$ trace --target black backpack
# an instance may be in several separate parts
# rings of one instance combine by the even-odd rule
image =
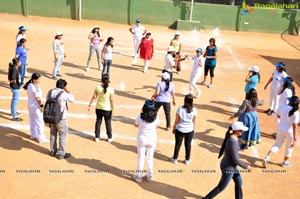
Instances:
[[[58,124],[61,120],[62,119],[63,111],[61,111],[61,106],[58,99],[64,91],[59,92],[56,96],[55,98],[51,98],[53,89],[51,90],[49,94],[49,96],[45,104],[44,109],[43,115],[43,119],[45,123],[54,124]]]

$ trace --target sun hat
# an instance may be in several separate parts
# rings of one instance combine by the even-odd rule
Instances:
[[[244,126],[244,124],[242,122],[238,121],[234,123],[231,125],[232,130],[235,131],[242,130],[243,131],[247,131],[248,129],[248,127]]]
[[[259,67],[256,65],[249,67],[249,71],[252,71],[258,73],[259,71]]]
[[[175,51],[175,50],[173,46],[169,46],[167,50],[167,52],[171,52]]]
[[[162,72],[162,78],[165,80],[170,80],[170,74],[168,72],[164,72],[163,74]]]
[[[196,51],[202,53],[203,52],[202,48],[197,48]]]
[[[177,36],[181,35],[180,34],[177,30],[174,35]]]
[[[97,25],[96,25],[92,28],[95,29],[99,29],[101,28]]]
[[[56,34],[56,36],[60,36],[64,34],[60,31],[57,31]]]
[[[284,68],[285,66],[286,65],[282,62],[278,62],[273,65],[280,68]]]
[[[24,26],[20,26],[19,29],[21,31],[26,31],[28,29]]]

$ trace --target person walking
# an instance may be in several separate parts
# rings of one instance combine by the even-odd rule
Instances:
[[[113,46],[114,38],[112,37],[108,37],[108,38],[102,50],[102,54],[101,56],[103,60],[103,68],[101,77],[102,76],[105,74],[108,74],[109,76],[110,72],[110,68],[112,63],[112,60]]]
[[[22,119],[16,116],[19,114],[17,111],[20,95],[20,88],[21,86],[19,80],[19,74],[18,69],[20,66],[20,61],[18,58],[14,58],[13,57],[12,62],[9,63],[8,74],[9,85],[12,93],[11,106],[11,110],[12,120],[15,121],[22,121]]]
[[[21,82],[20,81],[22,87],[23,84],[24,86],[24,81],[25,75],[27,64],[27,50],[25,45],[26,41],[27,40],[23,38],[18,42],[18,46],[16,50],[16,56],[14,57],[19,58],[19,59],[21,63],[20,67],[18,69],[19,72],[21,77],[20,76]]]
[[[264,87],[264,90],[266,90],[269,84],[272,82],[270,90],[270,98],[269,109],[264,112],[268,114],[268,115],[272,115],[275,114],[278,107],[279,96],[278,95],[279,91],[282,87],[283,81],[282,83],[282,78],[288,77],[285,69],[285,64],[282,62],[278,62],[273,65],[276,67],[272,75]]]
[[[173,134],[175,134],[175,144],[174,153],[170,160],[172,162],[176,165],[180,149],[183,140],[184,138],[185,150],[185,164],[188,165],[192,162],[190,157],[191,151],[191,145],[194,134],[194,132],[196,121],[197,112],[195,108],[193,106],[193,95],[189,94],[185,96],[184,101],[184,105],[178,108],[176,112],[176,116],[175,121],[173,127]]]
[[[201,199],[212,199],[223,191],[229,184],[231,179],[233,179],[235,186],[235,199],[243,199],[242,184],[242,178],[237,166],[239,166],[250,171],[252,170],[252,167],[241,161],[239,157],[239,149],[238,137],[243,133],[241,132],[246,131],[249,129],[241,123],[243,122],[237,121],[230,126],[227,131],[221,148],[219,154],[218,158],[223,157],[221,161],[220,166],[222,174],[221,178],[217,186],[204,197]]]
[[[144,165],[145,159],[147,156],[147,178],[146,176],[147,181],[152,181],[153,179],[153,158],[157,141],[157,134],[156,129],[159,123],[159,119],[158,119],[154,101],[150,100],[146,100],[144,104],[141,112],[135,121],[135,126],[138,127],[137,143],[138,159],[137,174],[132,176],[133,180],[139,183],[142,181],[142,173]]]
[[[157,113],[162,105],[164,110],[166,121],[166,130],[168,131],[171,127],[171,114],[170,116],[171,109],[170,96],[172,96],[172,102],[175,107],[176,102],[175,101],[175,88],[173,83],[171,82],[170,81],[170,77],[169,73],[165,72],[163,74],[162,72],[162,77],[161,81],[157,83],[157,86],[155,91],[151,98],[153,100],[155,100],[155,109]]]
[[[66,58],[66,56],[64,48],[64,43],[62,37],[63,37],[63,33],[60,31],[59,30],[56,34],[55,38],[53,42],[53,46],[54,56],[55,63],[54,68],[52,74],[54,80],[57,80],[57,76],[59,77],[61,76],[60,72],[61,66],[63,62],[64,58]]]
[[[148,70],[149,62],[152,58],[154,54],[154,41],[152,37],[151,39],[151,32],[147,32],[145,36],[146,37],[143,37],[137,51],[140,51],[140,59],[141,57],[144,61],[144,68],[143,72],[146,73]]]
[[[201,93],[202,93],[201,91],[196,84],[198,84],[197,83],[201,77],[202,73],[202,68],[204,65],[205,60],[202,54],[203,54],[203,52],[201,48],[197,48],[196,51],[196,56],[195,54],[192,58],[193,60],[193,67],[190,76],[189,86],[190,90],[189,93],[193,95],[194,88],[196,91],[196,95],[195,95],[197,98],[200,97]]]
[[[244,131],[240,137],[239,136],[239,141],[241,145],[241,149],[246,149],[250,146],[255,146],[255,145],[260,143],[260,128],[258,120],[257,109],[258,102],[257,91],[253,88],[251,88],[248,93],[245,100],[243,102],[239,109],[230,119],[234,119],[232,118],[238,117],[238,121],[240,121],[249,129],[245,131]]]
[[[93,95],[88,106],[88,110],[90,111],[90,107],[97,98],[96,107],[96,115],[97,117],[95,125],[95,142],[99,142],[102,119],[104,118],[105,122],[107,136],[110,143],[113,141],[112,132],[111,122],[113,110],[114,110],[113,98],[114,90],[112,87],[109,87],[110,80],[109,79],[109,75],[105,73],[102,77],[102,84],[96,87]]]
[[[100,36],[99,29],[100,31],[100,27],[97,25],[95,26],[94,26],[88,37],[88,38],[90,41],[89,55],[86,68],[85,67],[85,71],[89,71],[90,67],[91,60],[95,52],[96,52],[97,57],[98,69],[101,70],[101,51],[100,44],[103,40]]]
[[[281,165],[283,166],[281,167],[290,167],[292,164],[289,160],[292,155],[293,151],[293,147],[295,146],[297,139],[296,140],[297,134],[297,125],[299,122],[299,98],[296,96],[291,96],[293,97],[289,98],[289,103],[284,105],[280,106],[277,113],[277,117],[280,119],[278,125],[276,137],[276,141],[275,142],[267,154],[263,161],[263,167],[266,169],[270,161],[270,156],[272,153],[276,154],[283,144],[285,140],[286,142],[286,146],[284,156],[284,160]]]
[[[26,82],[23,88],[27,90],[28,102],[28,108],[30,120],[30,130],[31,134],[30,139],[37,139],[39,143],[48,143],[49,141],[46,137],[44,133],[44,128],[43,113],[42,109],[43,109],[42,95],[42,91],[40,87],[39,87],[41,76],[39,73],[33,73],[29,81]]]
[[[63,79],[59,79],[56,83],[56,88],[50,90],[47,95],[46,100],[56,98],[57,95],[60,95],[58,99],[60,105],[60,109],[62,113],[62,117],[58,124],[49,124],[50,128],[50,156],[55,157],[57,153],[59,154],[58,159],[62,159],[71,157],[71,153],[67,153],[66,146],[68,131],[68,124],[67,113],[68,109],[67,102],[72,102],[76,101],[74,96],[70,91],[67,85],[68,85],[67,81]],[[57,148],[57,139],[59,136],[59,145]]]
[[[210,38],[209,41],[209,46],[207,46],[205,51],[204,53],[204,57],[206,58],[205,62],[204,75],[204,79],[201,83],[202,85],[206,85],[206,81],[208,74],[209,71],[210,73],[210,84],[208,85],[208,89],[209,88],[213,87],[214,71],[216,67],[216,63],[217,53],[218,49],[216,45],[216,41],[214,38]]]
[[[140,19],[136,19],[136,24],[132,26],[129,30],[133,36],[133,43],[134,51],[133,49],[134,54],[132,64],[136,64],[138,56],[138,47],[140,46],[141,40],[146,33],[147,31],[143,25],[141,25],[141,21]]]

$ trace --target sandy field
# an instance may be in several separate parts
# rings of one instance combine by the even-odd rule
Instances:
[[[193,100],[198,112],[191,157],[192,162],[189,166],[184,164],[184,146],[181,147],[178,165],[168,162],[174,151],[174,137],[171,131],[166,131],[163,109],[158,112],[161,122],[158,129],[158,142],[154,157],[154,181],[137,184],[130,178],[137,166],[136,136],[138,131],[133,125],[135,119],[138,115],[145,100],[152,96],[157,82],[159,81],[166,49],[175,31],[164,27],[142,24],[151,32],[155,42],[155,54],[147,73],[143,73],[143,61],[139,60],[136,65],[132,65],[132,36],[128,30],[130,26],[100,21],[77,21],[65,19],[0,14],[1,31],[0,40],[2,47],[0,51],[0,161],[0,199],[79,199],[112,198],[161,199],[159,198],[180,199],[201,198],[217,185],[221,175],[219,167],[220,161],[217,157],[226,130],[232,122],[229,118],[243,101],[245,80],[249,66],[258,65],[261,71],[261,81],[257,88],[259,99],[264,99],[265,104],[259,107],[259,119],[263,143],[240,152],[240,158],[255,168],[250,174],[242,171],[244,199],[292,199],[297,198],[300,181],[300,164],[299,141],[295,147],[291,161],[293,165],[289,168],[280,167],[283,157],[284,147],[271,159],[271,163],[267,170],[262,168],[262,160],[274,141],[272,135],[276,130],[276,118],[262,112],[268,108],[269,96],[269,88],[265,91],[263,87],[273,73],[275,62],[282,61],[286,63],[288,74],[294,78],[297,95],[299,96],[300,58],[300,36],[284,36],[273,34],[226,31],[220,29],[196,31],[181,31],[182,49],[184,54],[194,55],[196,47],[206,48],[209,38],[214,37],[219,48],[214,88],[199,86],[202,91],[201,97]],[[16,33],[20,24],[28,27],[27,35],[28,59],[28,70],[30,74],[37,72],[42,75],[40,86],[45,97],[48,90],[55,87],[55,82],[52,78],[53,61],[52,42],[57,30],[63,31],[66,56],[62,68],[63,78],[67,80],[69,88],[76,98],[76,102],[69,105],[69,134],[67,144],[67,151],[72,153],[72,158],[61,160],[49,156],[49,144],[40,144],[30,139],[29,122],[26,91],[22,90],[18,110],[21,114],[22,122],[12,122],[10,112],[10,100],[12,95],[7,82],[8,63],[14,56]],[[107,142],[104,123],[101,128],[101,142],[94,142],[94,129],[95,117],[94,108],[89,113],[87,106],[95,87],[100,84],[100,72],[97,68],[95,55],[89,72],[84,71],[87,61],[89,46],[88,34],[94,25],[99,25],[101,34],[105,40],[110,36],[115,37],[113,61],[111,72],[111,85],[116,91],[114,96],[115,108],[112,124],[114,140],[111,144]],[[176,106],[172,106],[171,120],[173,125],[176,109],[183,104],[184,95],[188,93],[188,82],[192,64],[191,59],[183,63],[183,69],[180,75],[174,73],[174,82],[176,89]],[[227,199],[234,198],[234,184],[232,181],[225,191],[219,195],[217,199]],[[45,134],[49,139],[49,128],[45,126]]]

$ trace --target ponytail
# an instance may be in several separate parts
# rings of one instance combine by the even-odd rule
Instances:
[[[9,69],[11,69],[11,68],[16,66],[19,62],[19,58],[13,58],[11,62],[9,64]]]
[[[103,89],[104,94],[106,94],[108,86],[109,86],[109,75],[108,74],[104,74],[102,77]]]
[[[218,158],[222,157],[223,154],[225,149],[226,142],[230,136],[230,132],[232,129],[232,128],[230,125],[227,131],[223,142],[221,148],[219,152]]]
[[[165,80],[163,78],[163,81],[165,81],[166,87],[165,86],[165,91],[168,91],[169,89],[170,84],[170,80],[169,79]]]
[[[289,117],[291,117],[299,108],[299,98],[296,96],[292,96],[289,100],[289,106],[293,107],[292,108],[289,112]]]
[[[184,106],[183,106],[187,111],[187,113],[191,113],[193,108],[193,95],[191,94],[189,94],[185,96],[184,101]]]
[[[34,82],[32,81],[35,80],[36,80],[40,78],[42,76],[38,73],[33,73],[30,79],[30,80],[27,81],[23,87],[26,91],[27,89],[29,84]]]

